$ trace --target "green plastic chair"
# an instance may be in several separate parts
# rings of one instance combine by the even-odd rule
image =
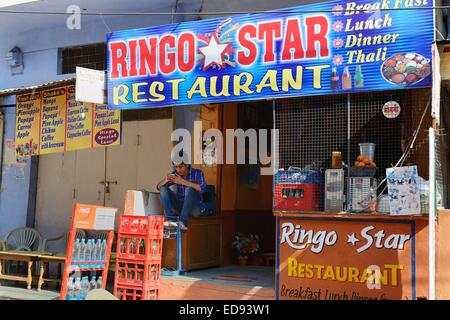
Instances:
[[[67,245],[69,236],[69,232],[67,232],[59,236],[52,238],[47,238],[43,239],[43,243],[42,247],[44,251],[49,251],[48,247],[48,243],[54,241],[64,240],[65,245],[67,250]],[[76,238],[86,238],[86,232],[83,230],[79,230],[79,228],[76,232]]]
[[[44,251],[43,244],[43,239],[40,233],[36,230],[32,228],[16,228],[8,233],[2,243],[2,248],[7,251],[11,250],[24,251],[33,251],[40,252]],[[3,265],[5,272],[8,273],[11,265],[12,264],[6,261]],[[35,263],[35,274],[39,269],[39,265]],[[20,262],[16,262],[17,264]]]
[[[5,238],[6,250],[31,251],[44,251],[43,248],[44,239],[38,231],[32,228],[18,228],[9,232]]]

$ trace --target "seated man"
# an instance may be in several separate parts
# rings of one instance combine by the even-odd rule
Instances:
[[[161,199],[167,221],[165,223],[166,226],[176,226],[176,218],[173,211],[179,213],[180,217],[179,225],[181,230],[187,230],[188,219],[190,215],[197,217],[201,216],[205,210],[202,195],[205,191],[206,185],[202,171],[191,167],[190,165],[183,163],[173,163],[175,169],[169,174],[162,181],[158,183],[157,188],[160,192]],[[169,187],[175,184],[176,186],[176,192],[172,191]]]

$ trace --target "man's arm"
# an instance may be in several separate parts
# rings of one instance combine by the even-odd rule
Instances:
[[[192,182],[190,182],[184,179],[177,175],[172,181],[173,183],[178,184],[184,185],[188,187],[190,187],[199,192],[201,192],[201,188],[200,185]]]
[[[160,190],[161,187],[165,185],[168,181],[165,177],[163,180],[162,180],[158,183],[156,188],[158,189],[156,190]]]
[[[206,189],[206,185],[202,171],[200,171],[200,175],[198,178],[199,183],[196,183],[188,181],[182,178],[177,175],[172,181],[176,184],[181,184],[194,189],[195,190],[201,193],[204,193]]]
[[[173,182],[171,181],[166,177],[164,179],[160,181],[157,185],[157,190],[160,190],[161,187],[169,183],[171,184]]]

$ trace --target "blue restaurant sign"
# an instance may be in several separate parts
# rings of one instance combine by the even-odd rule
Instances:
[[[429,0],[384,0],[376,1],[360,0],[356,1],[336,1],[302,6],[258,14],[251,14],[114,32],[107,34],[108,102],[109,108],[120,109],[169,106],[313,95],[426,87],[431,86],[431,46],[434,39],[434,25],[433,2]]]

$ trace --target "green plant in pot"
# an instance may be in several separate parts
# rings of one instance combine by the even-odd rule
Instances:
[[[239,264],[244,267],[247,263],[248,258],[250,254],[255,254],[260,252],[259,237],[256,235],[245,236],[244,234],[238,233],[235,237],[232,245],[238,256]]]

